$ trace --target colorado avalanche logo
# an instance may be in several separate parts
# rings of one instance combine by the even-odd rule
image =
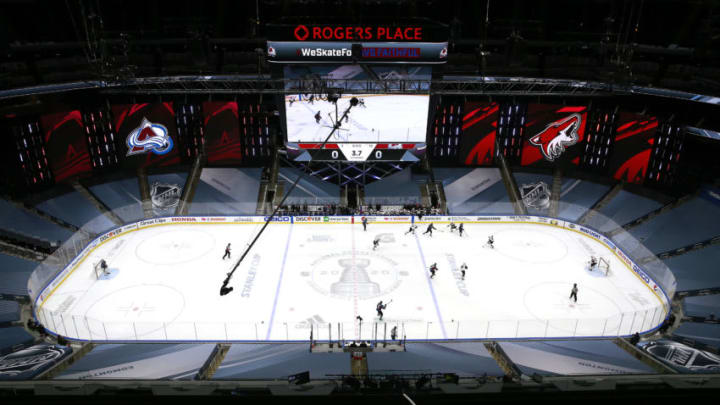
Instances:
[[[160,124],[153,123],[143,117],[141,124],[129,134],[126,141],[128,148],[127,156],[151,152],[157,155],[164,155],[173,149],[173,143],[172,139],[169,135],[166,127]]]
[[[540,149],[546,160],[553,161],[559,157],[565,150],[567,146],[575,145],[579,139],[578,131],[582,122],[582,117],[578,114],[572,114],[562,120],[556,121],[550,124],[538,134],[530,138],[529,142]]]

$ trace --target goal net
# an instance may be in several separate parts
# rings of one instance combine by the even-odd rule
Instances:
[[[96,279],[100,279],[104,274],[109,274],[109,270],[103,270],[103,269],[99,260],[98,262],[94,264],[94,274]]]
[[[596,267],[596,271],[598,271],[602,273],[602,274],[606,276],[609,274],[610,266],[609,262],[604,258],[600,257],[598,261],[598,263]]]

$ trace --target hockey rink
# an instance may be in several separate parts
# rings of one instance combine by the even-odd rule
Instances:
[[[271,223],[236,271],[229,285],[235,290],[225,296],[219,296],[220,285],[263,223],[204,222],[196,223],[161,223],[110,234],[43,290],[35,312],[39,321],[53,332],[73,339],[107,341],[309,341],[312,329],[313,339],[383,339],[395,325],[399,336],[412,340],[493,339],[617,336],[652,330],[668,315],[663,290],[654,289],[605,245],[578,230],[549,224],[496,221],[465,223],[466,236],[451,232],[446,222],[437,222],[432,237],[424,234],[428,223],[419,220],[416,234],[408,233],[410,221],[371,222],[365,232],[357,216],[354,222],[328,222],[328,217],[303,218]],[[608,276],[587,268],[590,255],[603,257],[611,264]],[[109,272],[96,278],[95,265],[102,257],[108,262]],[[389,303],[381,322],[375,311],[378,301]],[[578,285],[578,302],[568,299],[574,282]],[[226,244],[232,243],[232,259],[222,259]],[[435,262],[439,270],[432,280],[428,268]],[[469,267],[463,281],[459,268],[464,262]],[[485,245],[489,235],[494,235],[494,249]],[[377,250],[372,249],[375,237],[381,241]]]

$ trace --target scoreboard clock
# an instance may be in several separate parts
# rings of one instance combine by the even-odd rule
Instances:
[[[419,160],[425,152],[426,144],[422,143],[404,143],[400,144],[378,143],[329,143],[320,149],[321,144],[317,143],[287,143],[287,150],[288,156],[295,161],[337,161],[362,162],[383,161],[410,162]]]

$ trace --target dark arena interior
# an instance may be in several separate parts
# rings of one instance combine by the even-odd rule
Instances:
[[[720,0],[298,0],[238,1],[0,0],[0,167],[0,402],[70,403],[176,401],[183,395],[211,401],[420,404],[717,400],[720,390],[720,81]]]

